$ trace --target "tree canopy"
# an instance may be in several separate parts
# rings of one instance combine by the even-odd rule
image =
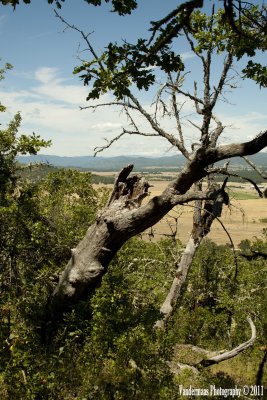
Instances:
[[[116,92],[121,96],[122,86],[127,87],[126,81],[132,79],[138,82],[138,87],[147,89],[154,80],[154,75],[144,70],[150,66],[157,66],[163,69],[172,69],[172,65],[176,67],[182,64],[179,55],[175,55],[170,49],[171,43],[183,27],[190,31],[195,28],[191,25],[190,18],[191,14],[205,5],[203,0],[190,0],[181,2],[170,12],[157,21],[151,21],[151,37],[145,41],[142,37],[134,44],[127,43],[121,47],[111,42],[105,55],[97,57],[98,61],[105,59],[109,65],[109,69],[113,68],[126,58],[128,67],[124,66],[122,77],[122,82],[118,79],[111,85],[117,87]],[[257,50],[266,51],[267,19],[264,5],[256,4],[239,0],[221,0],[222,5],[221,22],[221,27],[231,33],[236,56],[240,58],[245,54],[250,57],[254,56]],[[254,80],[262,86],[267,86],[267,67],[251,59],[243,70],[244,76]],[[111,11],[116,12],[121,16],[132,13],[138,6],[138,0],[105,0],[106,3],[111,3]],[[0,0],[3,5],[11,5],[15,9],[22,1],[18,0]],[[54,4],[60,10],[65,0],[47,0],[48,4]],[[99,6],[105,1],[97,0],[84,0],[88,5]],[[110,79],[109,75],[104,75],[103,68],[99,65],[102,72],[98,77],[103,83]],[[87,64],[86,84],[92,78]],[[97,93],[97,88],[91,93],[92,99]],[[24,4],[30,4],[32,0],[23,0]],[[128,78],[125,78],[126,73]]]
[[[110,90],[120,100],[123,96],[128,94],[128,89],[133,83],[140,90],[146,90],[155,83],[155,72],[158,68],[166,74],[185,70],[179,53],[173,51],[174,40],[184,32],[192,35],[192,40],[197,42],[197,54],[208,50],[208,46],[212,46],[212,52],[222,53],[229,52],[239,60],[245,55],[250,58],[243,72],[244,76],[253,79],[262,86],[266,86],[267,78],[267,67],[253,60],[256,52],[266,50],[267,43],[266,39],[267,21],[263,6],[246,3],[246,7],[240,8],[238,19],[229,18],[225,8],[220,10],[216,15],[209,16],[195,9],[202,6],[201,2],[187,2],[179,5],[170,13],[159,21],[151,22],[150,35],[148,39],[140,38],[135,44],[127,43],[120,45],[116,43],[109,43],[105,52],[99,55],[94,50],[92,45],[88,43],[88,49],[91,53],[92,59],[84,62],[74,70],[74,73],[80,73],[85,85],[93,83],[93,87],[89,94],[87,99],[99,98],[101,94]],[[215,23],[216,27],[211,29]]]

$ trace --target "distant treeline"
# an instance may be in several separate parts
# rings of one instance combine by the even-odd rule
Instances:
[[[245,170],[243,169],[241,170],[235,170],[233,171],[229,170],[229,173],[233,173],[234,175],[238,175],[241,177],[231,176],[230,175],[229,180],[232,182],[245,182],[246,180],[241,178],[246,178],[252,180],[256,183],[258,184],[264,182],[264,180],[255,170],[249,169]],[[224,175],[218,175],[214,178],[219,182],[224,181],[225,177]],[[262,174],[265,175],[267,174],[267,171],[263,171]]]
[[[58,167],[55,167],[49,164],[35,164],[28,166],[22,165],[19,173],[22,178],[26,178],[33,182],[36,182],[47,176],[49,173],[57,171],[62,168]],[[230,176],[229,180],[232,182],[245,182],[245,179],[241,178],[247,178],[254,181],[256,183],[260,183],[265,181],[255,170],[250,169],[244,170],[245,169],[238,170],[236,169],[232,171],[230,169],[228,173],[232,173],[235,175],[239,175],[239,177],[235,176]],[[148,181],[153,181],[157,180],[164,181],[171,181],[175,179],[176,175],[175,176],[176,171],[172,169],[171,171],[172,175],[166,175],[166,170],[160,172],[158,168],[155,168],[155,170],[150,170],[148,174],[148,172],[139,172],[144,175]],[[92,183],[99,184],[113,184],[115,179],[115,175],[100,175],[92,173]],[[218,182],[224,181],[225,177],[224,175],[216,175],[214,179]],[[90,172],[88,169],[82,168],[70,168],[86,172]],[[267,171],[263,171],[263,175],[267,175]]]
[[[92,175],[92,183],[99,184],[113,184],[115,180],[115,176],[114,175],[110,176],[104,176],[93,174]]]
[[[37,182],[44,178],[49,174],[53,172],[59,171],[61,169],[73,169],[78,170],[82,172],[90,172],[89,170],[80,168],[66,168],[56,167],[49,164],[45,164],[39,163],[41,164],[33,164],[28,166],[22,165],[18,173],[20,178],[29,180],[32,182]],[[99,183],[104,184],[113,184],[116,176],[105,176],[97,175],[92,173],[92,183],[99,184]]]

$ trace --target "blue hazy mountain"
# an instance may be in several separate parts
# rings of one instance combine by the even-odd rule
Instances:
[[[103,157],[83,156],[78,156],[70,157],[51,155],[41,155],[29,156],[19,156],[18,161],[23,164],[34,163],[46,163],[58,167],[70,167],[82,169],[86,169],[92,171],[117,171],[127,164],[134,164],[136,171],[142,171],[154,169],[179,169],[184,165],[185,161],[184,157],[181,155],[156,157],[130,156]],[[267,171],[267,153],[261,152],[248,158],[259,167],[260,167]],[[238,169],[248,168],[248,164],[241,158],[233,158],[231,161],[231,168]],[[222,165],[223,161],[218,164]]]
[[[71,157],[48,155],[44,155],[40,154],[35,156],[19,156],[18,161],[23,164],[32,163],[46,163],[58,167],[72,167],[86,169],[93,171],[116,171],[128,164],[134,164],[136,170],[141,170],[153,168],[181,168],[185,160],[183,156],[167,156],[154,158],[154,157],[127,156],[105,157],[81,156],[75,157]]]

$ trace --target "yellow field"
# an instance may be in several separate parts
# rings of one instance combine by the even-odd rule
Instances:
[[[260,221],[262,219],[267,217],[267,199],[257,198],[253,199],[239,200],[231,199],[231,207],[225,207],[221,219],[223,224],[231,236],[236,247],[242,239],[251,239],[256,236],[260,236],[264,228],[267,228],[267,224]],[[177,237],[184,243],[187,241],[192,227],[193,204],[186,206],[178,206],[165,218],[154,227],[155,234],[160,237],[162,233],[170,233],[170,229],[169,225],[174,223],[172,216],[178,217],[178,233]],[[215,221],[212,226],[211,232],[209,233],[208,237],[218,244],[224,244],[230,241],[219,222]],[[153,186],[150,190],[151,192],[151,196],[160,194],[164,188],[168,185],[168,182],[160,181],[152,181]],[[252,194],[256,192],[248,188],[233,189],[237,192]]]
[[[251,199],[238,200],[231,198],[231,205],[228,207],[225,206],[221,220],[231,237],[235,246],[239,244],[242,239],[252,239],[261,235],[264,228],[267,228],[267,224],[259,220],[263,219],[267,219],[267,199],[257,198]],[[184,244],[188,239],[192,226],[193,203],[188,205],[176,207],[170,214],[153,227],[153,232],[156,239],[160,239],[163,235],[171,232],[170,226],[175,223],[173,217],[178,217],[178,232],[177,236]],[[229,243],[229,238],[219,222],[215,221],[212,226],[211,231],[207,237],[219,244]],[[150,196],[159,195],[170,182],[164,181],[151,181]],[[232,190],[236,193],[246,197],[256,195],[255,190],[250,189],[249,185],[241,185],[237,183]],[[98,173],[101,175],[114,175],[114,173]],[[111,188],[114,185],[106,185]],[[146,232],[142,237],[146,238]]]

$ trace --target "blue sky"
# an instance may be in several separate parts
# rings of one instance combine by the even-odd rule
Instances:
[[[127,121],[118,111],[110,108],[100,109],[93,113],[89,111],[80,111],[79,106],[87,105],[85,99],[88,91],[77,76],[72,75],[73,67],[78,65],[77,54],[84,46],[78,33],[71,30],[63,31],[64,27],[45,0],[32,0],[32,5],[19,5],[14,13],[12,7],[0,5],[0,55],[2,62],[10,62],[15,67],[0,84],[0,101],[9,108],[6,115],[1,115],[2,122],[8,121],[16,111],[21,111],[23,120],[21,132],[26,133],[34,132],[47,139],[52,139],[53,145],[44,151],[49,154],[66,155],[93,155],[93,147],[105,144],[104,138],[110,139],[121,132]],[[109,41],[125,39],[133,43],[137,37],[147,37],[148,22],[162,17],[176,5],[177,1],[153,0],[153,9],[151,9],[151,0],[141,0],[139,9],[130,16],[121,17],[109,12],[109,6],[97,7],[90,6],[81,0],[66,0],[60,13],[70,23],[87,32],[93,32],[90,38],[96,49],[100,52]],[[266,128],[267,119],[266,112],[266,90],[261,90],[252,82],[240,79],[236,90],[226,95],[230,103],[220,102],[216,112],[226,128],[222,142],[248,140]],[[103,154],[107,156],[126,154],[155,155],[169,154],[169,145],[160,139],[129,136],[124,138]],[[181,40],[179,44],[179,50],[183,56],[192,75],[187,76],[187,87],[191,89],[193,80],[199,77],[199,62],[192,54],[185,41]],[[194,120],[193,104],[187,103],[184,107],[184,129],[188,144],[197,139],[197,133],[189,123],[188,119]],[[153,92],[146,94],[140,93],[140,99],[148,109],[153,98]],[[222,66],[222,59],[215,59],[213,70],[215,79]],[[162,122],[166,128],[172,132],[175,128],[172,121],[168,120]],[[103,101],[110,100],[110,95],[106,94]],[[237,69],[243,66],[237,62]]]

